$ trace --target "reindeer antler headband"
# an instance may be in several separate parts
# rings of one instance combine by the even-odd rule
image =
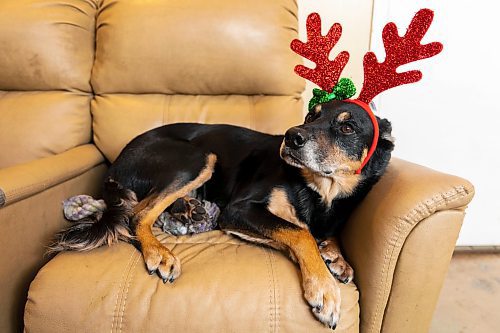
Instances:
[[[384,61],[379,63],[374,52],[367,52],[364,57],[363,65],[364,69],[364,80],[362,89],[357,99],[348,99],[355,94],[356,90],[351,80],[346,78],[339,79],[341,73],[349,59],[349,52],[343,51],[333,60],[329,60],[329,53],[340,39],[342,32],[341,24],[335,23],[324,37],[321,33],[321,20],[319,14],[315,13],[310,14],[307,19],[307,43],[302,42],[296,39],[291,42],[291,49],[300,55],[316,63],[316,67],[312,69],[299,64],[295,68],[295,72],[302,77],[316,84],[323,90],[313,88],[313,97],[309,104],[309,109],[320,103],[324,103],[331,100],[340,100],[356,104],[364,109],[369,115],[374,128],[374,135],[371,146],[367,155],[356,173],[359,174],[374,153],[377,145],[379,133],[378,122],[369,105],[373,98],[384,91],[397,86],[417,82],[422,78],[422,72],[415,70],[398,73],[396,70],[399,66],[419,60],[431,57],[441,52],[443,47],[441,43],[435,42],[423,45],[419,44],[433,21],[433,11],[429,9],[420,9],[413,18],[404,36],[400,37],[396,26],[392,21],[384,27],[382,34],[386,56]]]

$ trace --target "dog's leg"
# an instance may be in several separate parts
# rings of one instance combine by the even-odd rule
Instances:
[[[346,284],[353,280],[354,272],[352,268],[349,264],[344,258],[341,253],[340,246],[337,238],[333,237],[327,239],[323,241],[319,244],[319,250],[322,257],[329,269],[332,273],[337,279]]]
[[[150,274],[157,272],[164,282],[172,282],[180,275],[181,271],[180,261],[164,246],[155,237],[152,232],[152,226],[161,213],[178,199],[184,197],[201,186],[211,178],[217,157],[213,154],[209,154],[207,158],[205,166],[195,179],[185,184],[174,184],[159,194],[151,195],[142,201],[136,206],[135,213],[135,233],[148,270]]]
[[[300,267],[305,298],[312,308],[313,314],[323,323],[331,328],[335,328],[339,319],[341,298],[339,287],[336,280],[329,271],[322,259],[315,239],[309,231],[285,220],[271,213],[263,205],[244,203],[235,207],[227,208],[221,222],[222,229],[235,234],[250,235],[244,239],[250,240],[259,234],[259,241],[264,238],[269,239],[279,247],[288,249],[296,259]]]

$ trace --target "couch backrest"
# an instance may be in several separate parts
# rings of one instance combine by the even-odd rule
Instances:
[[[53,0],[1,0],[0,5],[0,168],[60,153],[73,147],[89,142],[91,138],[91,116],[89,108],[91,97],[90,75],[94,58],[94,30],[95,8],[91,3],[80,1],[67,1],[65,5]]]
[[[305,83],[293,73],[293,66],[302,60],[289,49],[289,42],[297,36],[297,6],[294,0],[235,0],[231,1],[181,0],[67,0],[63,2],[52,0],[1,0],[0,8],[0,168],[59,153],[90,141],[92,127],[95,144],[112,161],[128,141],[143,131],[172,122],[231,123],[270,133],[281,133],[302,120],[302,102],[300,96]]]

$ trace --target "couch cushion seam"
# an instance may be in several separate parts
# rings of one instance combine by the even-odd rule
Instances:
[[[127,288],[124,293],[124,298],[122,310],[120,314],[120,320],[119,329],[120,333],[122,332],[123,322],[123,320],[126,308],[129,290],[132,283],[133,277],[133,271],[139,261],[140,255],[136,255],[135,261],[134,262],[129,271],[129,274],[127,275],[128,283]]]
[[[273,309],[272,302],[272,295],[273,297],[272,285],[271,270],[269,249],[265,248],[262,248],[262,249],[266,255],[267,263],[267,272],[268,284],[269,302],[268,306],[269,320],[269,333],[273,333],[273,318],[272,307]]]
[[[131,264],[133,256],[135,252],[135,250],[133,249],[125,267],[120,278],[120,283],[118,287],[118,292],[117,292],[115,304],[113,312],[111,327],[111,333],[113,332],[114,324],[116,316],[118,304],[119,297],[121,293],[121,287],[123,282],[124,285],[125,281],[124,278],[126,271],[127,273],[128,268]]]
[[[279,332],[280,328],[280,319],[281,309],[280,307],[281,303],[280,301],[279,276],[276,272],[276,258],[274,250],[271,254],[272,261],[273,275],[275,282],[275,296],[276,312],[275,310],[276,315],[275,319],[276,327],[276,332]]]
[[[273,249],[267,249],[267,252],[269,261],[270,283],[271,287],[270,292],[270,297],[272,297],[273,302],[274,306],[271,306],[270,310],[272,315],[272,327],[271,331],[275,333],[279,331],[279,289],[279,285],[277,280],[277,276],[275,273],[275,258]]]

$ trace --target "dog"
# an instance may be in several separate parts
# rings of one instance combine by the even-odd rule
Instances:
[[[285,135],[270,135],[231,125],[208,125],[189,123],[172,124],[153,129],[138,136],[129,143],[110,167],[104,182],[103,195],[107,208],[99,221],[85,220],[59,233],[52,247],[52,251],[73,250],[85,251],[121,240],[135,244],[143,254],[146,267],[150,274],[156,273],[166,282],[173,282],[181,273],[181,265],[178,259],[153,236],[151,228],[158,216],[168,207],[175,206],[176,213],[204,213],[196,200],[214,201],[220,208],[221,212],[218,222],[222,230],[248,241],[266,245],[284,251],[300,266],[304,296],[316,317],[329,328],[335,328],[339,319],[340,305],[340,291],[336,279],[346,284],[353,279],[353,270],[343,257],[337,237],[352,211],[386,170],[394,146],[389,120],[377,118],[380,129],[378,143],[374,154],[359,174],[355,172],[361,165],[373,140],[373,126],[365,110],[356,104],[339,101],[332,101],[315,106],[307,115],[303,124],[289,129]]]

